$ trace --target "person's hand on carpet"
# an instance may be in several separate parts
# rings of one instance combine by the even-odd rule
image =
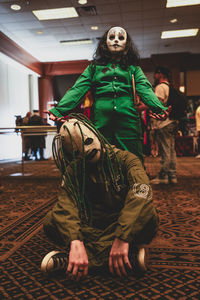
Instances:
[[[82,241],[78,240],[73,240],[71,243],[70,251],[69,256],[69,262],[67,270],[67,274],[77,281],[82,277],[86,276],[88,273],[88,258],[85,247]]]
[[[115,273],[121,277],[124,275],[125,276],[127,276],[127,269],[133,270],[128,257],[129,249],[129,243],[119,239],[120,238],[115,238],[115,239],[112,246],[109,257],[109,268],[110,272],[114,275]]]

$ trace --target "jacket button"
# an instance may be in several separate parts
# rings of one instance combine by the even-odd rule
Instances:
[[[117,78],[115,75],[114,79],[116,80]]]
[[[118,109],[116,108],[118,107],[114,106],[114,110]]]

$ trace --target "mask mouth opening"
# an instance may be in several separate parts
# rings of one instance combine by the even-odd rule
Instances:
[[[97,149],[93,149],[88,155],[87,153],[86,159],[88,160],[92,160],[96,155],[98,151]]]

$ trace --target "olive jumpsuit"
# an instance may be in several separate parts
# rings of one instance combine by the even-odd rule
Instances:
[[[107,265],[110,252],[115,236],[127,242],[132,246],[150,243],[156,232],[158,227],[158,216],[152,200],[152,192],[149,181],[142,164],[137,156],[129,152],[114,148],[121,166],[124,179],[124,185],[119,179],[117,190],[113,185],[108,174],[108,170],[105,165],[104,169],[107,175],[108,183],[107,189],[102,174],[102,163],[86,165],[86,180],[85,197],[90,204],[91,214],[90,222],[82,222],[76,201],[70,192],[68,192],[64,185],[59,189],[58,201],[50,212],[46,216],[44,222],[44,230],[48,237],[66,250],[69,249],[71,240],[80,240],[84,242],[89,261],[89,267],[99,267]],[[82,180],[83,174],[79,171],[77,178],[79,182]],[[115,167],[113,154],[109,154],[114,167]],[[73,172],[69,165],[68,169],[73,179]],[[78,166],[77,170],[82,170]]]

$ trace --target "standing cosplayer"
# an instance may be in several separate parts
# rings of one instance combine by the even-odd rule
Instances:
[[[152,201],[152,192],[148,178],[139,159],[133,154],[124,150],[120,150],[109,144],[101,134],[97,131],[89,120],[80,115],[73,114],[62,126],[59,134],[55,137],[53,145],[55,161],[62,174],[62,182],[57,203],[45,218],[44,229],[48,237],[61,246],[64,251],[51,251],[42,259],[41,268],[44,273],[50,273],[59,270],[71,275],[75,279],[79,280],[83,276],[87,276],[88,268],[109,266],[110,273],[125,276],[137,268],[141,271],[146,271],[144,245],[150,243],[156,233],[158,225],[158,217]]]
[[[159,119],[165,118],[167,114],[166,109],[153,92],[152,87],[139,66],[139,56],[134,46],[128,33],[122,27],[114,27],[105,33],[100,41],[95,54],[93,62],[89,65],[81,75],[72,88],[66,93],[57,106],[49,111],[51,119],[55,121],[67,114],[78,105],[86,92],[91,89],[94,101],[93,108],[93,116],[92,120],[95,126],[106,138],[110,143],[115,144],[118,148],[130,151],[135,154],[143,161],[142,148],[142,132],[139,115],[133,100],[133,85],[132,74],[134,77],[136,93],[141,97],[143,102],[154,112]]]

